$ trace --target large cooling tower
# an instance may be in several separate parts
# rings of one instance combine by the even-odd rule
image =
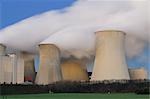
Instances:
[[[25,81],[29,81],[34,82],[35,78],[35,73],[34,60],[34,55],[30,53],[24,52],[21,53],[24,60],[24,75]]]
[[[107,30],[105,31],[100,31],[96,32],[96,53],[94,65],[92,76],[91,80],[110,80],[115,79],[113,80],[126,79],[130,79],[128,69],[126,62],[124,49],[124,45],[125,33],[121,31],[111,30]]]
[[[0,44],[0,55],[5,55],[5,53],[6,47],[4,45]]]
[[[39,68],[36,79],[36,83],[39,84],[49,84],[57,81],[62,80],[62,76],[60,66],[60,50],[55,45],[51,44],[41,44],[39,45],[40,63]]]
[[[148,79],[148,75],[147,71],[143,68],[139,68],[135,69],[129,69],[129,72],[131,80],[139,80],[142,79],[140,80],[144,79]]]
[[[79,81],[82,80],[89,80],[87,70],[85,68],[86,66],[85,65],[80,62],[82,61],[73,60],[69,60],[67,61],[66,61],[61,64],[62,72],[63,80]]]

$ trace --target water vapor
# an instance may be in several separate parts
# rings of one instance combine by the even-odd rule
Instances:
[[[95,52],[95,37],[94,32],[101,30],[114,29],[121,30],[127,33],[125,45],[126,47],[126,51],[128,58],[132,58],[132,57],[136,56],[142,52],[147,43],[150,43],[148,40],[148,33],[149,33],[148,29],[149,23],[148,14],[148,0],[125,0],[121,1],[111,0],[77,0],[72,6],[59,10],[49,11],[39,15],[37,15],[10,26],[0,31],[0,43],[2,43],[10,48],[37,53],[37,48],[38,44],[43,43],[53,43],[57,45],[61,49],[63,57],[68,57],[72,55],[78,58],[89,57],[93,56]]]

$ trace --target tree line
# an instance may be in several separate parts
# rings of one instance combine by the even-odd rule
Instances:
[[[0,93],[1,95],[8,94],[30,94],[47,93],[130,93],[145,94],[149,94],[150,82],[149,80],[106,80],[104,81],[61,81],[57,82],[47,85],[40,85],[32,84],[28,85],[18,84],[0,84]]]

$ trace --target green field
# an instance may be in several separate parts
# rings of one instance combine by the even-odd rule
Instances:
[[[93,93],[95,94],[90,93],[86,94],[88,93],[84,94],[85,93],[76,93],[78,94],[74,93],[68,93],[64,94],[40,94],[24,95],[13,95],[5,97],[4,99],[147,99],[150,97],[147,95],[141,95],[131,94],[133,93],[129,94],[130,93],[126,94],[97,94]],[[1,97],[0,95],[0,99],[3,99],[2,95]]]

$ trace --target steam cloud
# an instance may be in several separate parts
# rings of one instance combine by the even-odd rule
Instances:
[[[95,45],[95,37],[94,32],[99,30],[114,29],[125,31],[127,33],[126,42],[126,52],[128,57],[131,58],[137,55],[142,52],[145,46],[150,43],[148,40],[148,0],[131,1],[117,1],[87,0],[78,0],[70,7],[65,8],[61,10],[49,11],[39,15],[37,15],[10,26],[0,31],[0,43],[4,44],[13,49],[25,51],[37,53],[37,45],[40,43],[53,43],[57,45],[61,49],[63,57],[68,57],[72,55],[78,58],[89,57],[94,55],[95,51],[94,47]]]

